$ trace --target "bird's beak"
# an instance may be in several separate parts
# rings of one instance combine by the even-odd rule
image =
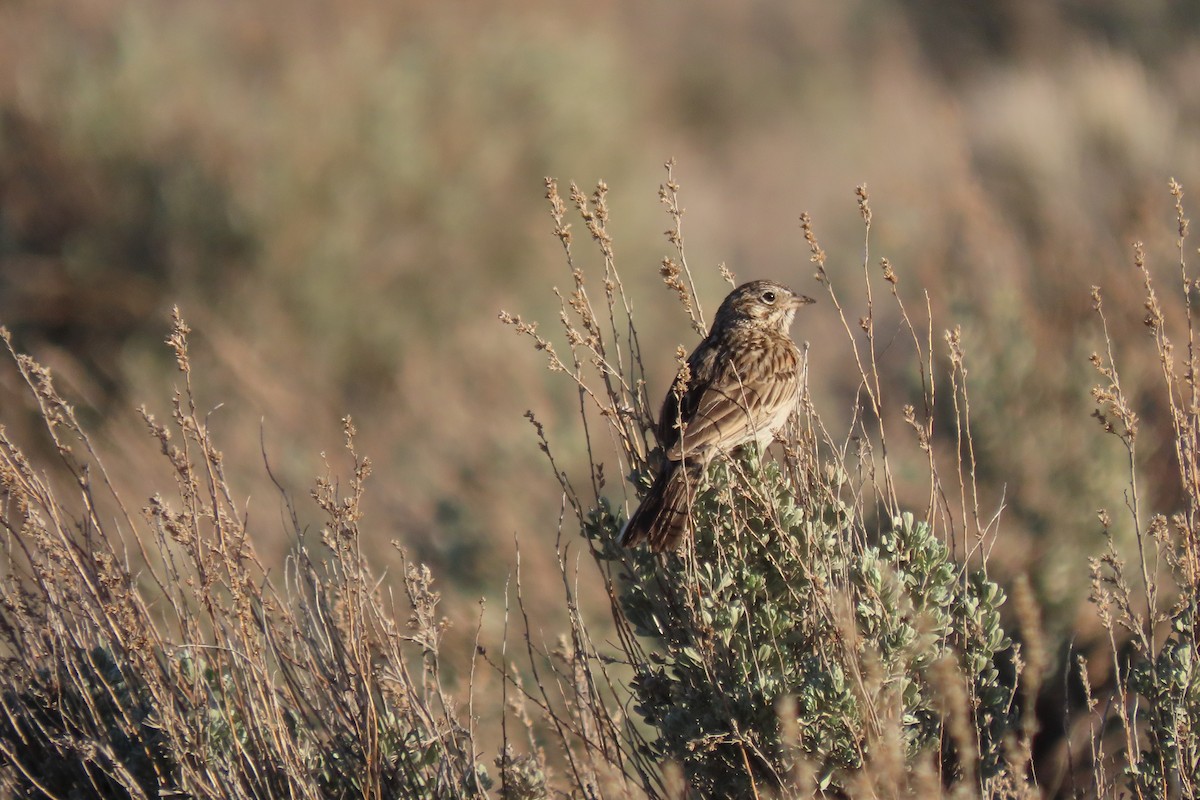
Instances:
[[[813,298],[803,295],[794,295],[792,298],[792,308],[797,309],[803,306],[815,303],[816,302]]]

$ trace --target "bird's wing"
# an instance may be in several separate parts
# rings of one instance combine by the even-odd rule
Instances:
[[[685,457],[710,457],[713,450],[727,451],[766,434],[771,427],[778,426],[794,406],[798,391],[798,358],[793,347],[769,346],[777,343],[760,341],[751,343],[732,356],[719,359],[714,366],[712,381],[693,387],[694,400],[685,394],[680,416],[685,423],[682,438],[676,435],[666,454],[669,460],[677,461]],[[678,419],[668,421],[677,426]]]

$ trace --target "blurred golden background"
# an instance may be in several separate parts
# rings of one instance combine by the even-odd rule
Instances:
[[[1150,452],[1154,508],[1171,510],[1176,479],[1162,406],[1148,391],[1158,366],[1139,349],[1142,309],[1130,242],[1145,239],[1156,274],[1177,275],[1174,211],[1167,180],[1200,187],[1200,4],[1191,0],[956,3],[936,0],[851,0],[847,2],[435,2],[8,0],[0,3],[0,317],[22,349],[50,367],[91,428],[130,504],[143,503],[167,473],[134,408],[143,403],[162,417],[178,374],[164,340],[173,303],[190,323],[199,392],[268,562],[292,548],[261,452],[292,495],[304,499],[325,453],[337,465],[342,415],[352,415],[375,468],[366,521],[381,573],[395,562],[392,539],[432,566],[451,611],[469,617],[478,597],[502,598],[518,537],[529,574],[548,580],[561,498],[523,412],[536,410],[568,471],[586,466],[573,389],[495,319],[501,308],[541,321],[551,337],[559,308],[550,287],[570,283],[543,199],[543,176],[608,185],[618,265],[633,296],[654,399],[666,391],[676,345],[696,341],[657,272],[669,221],[656,198],[666,159],[678,159],[688,256],[709,310],[723,297],[722,261],[740,278],[775,277],[820,298],[796,218],[810,211],[838,288],[852,298],[861,285],[864,240],[853,187],[867,183],[875,216],[870,255],[894,263],[910,308],[932,307],[935,344],[950,325],[964,326],[980,476],[990,514],[1004,506],[992,569],[1003,579],[1029,569],[1054,635],[1088,631],[1086,555],[1101,548],[1095,509],[1122,503],[1123,455],[1090,418],[1091,353],[1102,342],[1088,295],[1092,284],[1104,285],[1130,385],[1159,451]],[[858,386],[845,337],[827,301],[806,313],[794,332],[812,345],[811,381],[821,415],[844,426]],[[0,369],[0,421],[31,448],[46,447],[12,365]],[[912,364],[885,362],[885,402],[896,416],[918,389]],[[881,310],[880,341],[898,328]],[[301,521],[319,517],[301,501]]]

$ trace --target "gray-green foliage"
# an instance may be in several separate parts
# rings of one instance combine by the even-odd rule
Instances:
[[[680,762],[691,785],[704,796],[749,793],[753,784],[785,786],[798,770],[807,770],[820,785],[842,785],[850,773],[868,765],[888,723],[897,727],[905,762],[944,752],[946,705],[930,675],[937,663],[948,659],[971,700],[980,751],[972,773],[985,777],[1002,767],[1001,739],[1013,727],[1012,688],[1003,684],[995,661],[1011,647],[998,619],[1004,593],[984,576],[963,571],[927,524],[906,513],[882,528],[868,545],[863,522],[851,507],[835,501],[804,502],[779,464],[748,455],[714,464],[694,504],[695,555],[659,557],[644,551],[622,553],[609,541],[601,542],[601,557],[624,562],[620,607],[647,651],[634,654],[636,710],[658,735],[654,745],[660,755]],[[780,709],[794,709],[795,719],[781,719]],[[598,524],[592,536],[604,539]]]

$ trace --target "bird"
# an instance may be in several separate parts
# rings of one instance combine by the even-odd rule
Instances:
[[[772,280],[756,280],[738,286],[722,301],[708,333],[689,356],[665,398],[656,429],[662,456],[658,472],[650,490],[620,531],[618,542],[628,548],[646,544],[653,552],[676,552],[691,532],[690,506],[713,458],[755,441],[760,450],[768,446],[796,406],[800,393],[801,352],[789,335],[797,309],[816,301]]]

